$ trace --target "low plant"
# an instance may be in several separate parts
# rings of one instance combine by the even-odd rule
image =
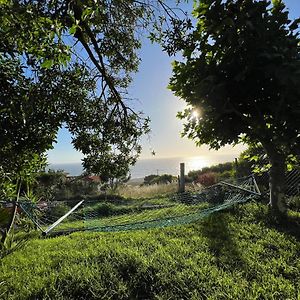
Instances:
[[[287,199],[287,202],[288,208],[293,210],[296,211],[300,212],[300,196],[292,196]]]
[[[2,242],[0,242],[0,259],[1,259],[13,252],[22,248],[26,243],[26,239],[24,238],[21,240],[15,240],[14,233],[15,232],[11,231],[10,232],[6,237],[6,239]]]

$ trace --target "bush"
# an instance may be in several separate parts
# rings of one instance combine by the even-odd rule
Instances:
[[[135,208],[133,206],[119,205],[115,205],[111,203],[105,202],[101,202],[103,203],[99,203],[91,204],[88,206],[81,209],[77,212],[77,215],[80,215],[81,218],[87,216],[90,218],[93,218],[113,216],[129,213]]]
[[[216,178],[216,174],[212,172],[208,172],[198,176],[196,182],[199,183],[205,187],[208,187],[216,183],[217,182]]]
[[[300,196],[294,196],[289,198],[288,198],[287,202],[288,208],[296,211],[300,211]]]
[[[144,179],[144,184],[147,185],[153,184],[153,181],[157,179],[159,177],[158,175],[150,174],[152,175],[145,176]]]
[[[173,179],[175,178],[174,176],[169,174],[157,175],[151,174],[153,175],[149,175],[144,178],[144,183],[145,185],[162,184],[167,184],[172,183]]]
[[[216,176],[217,174],[217,181],[222,181],[228,179],[233,178],[234,174],[235,173],[231,170],[228,170],[221,173],[217,173]]]
[[[46,217],[50,220],[54,219],[53,220],[57,218],[57,219],[61,217],[67,213],[70,209],[70,207],[64,203],[63,203],[55,202],[57,203],[52,203],[51,205],[45,212]]]
[[[167,184],[172,183],[174,177],[172,175],[168,174],[164,174],[160,176],[159,175],[158,183],[161,184]]]
[[[222,173],[228,171],[233,172],[234,170],[234,164],[231,162],[225,162],[227,163],[223,163],[215,165],[209,167],[205,167],[200,170],[193,170],[188,173],[188,177],[190,177],[194,180],[196,181],[199,176],[206,173]]]

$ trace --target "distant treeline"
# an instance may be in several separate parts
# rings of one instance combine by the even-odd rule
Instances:
[[[201,169],[189,171],[185,178],[185,182],[189,183],[193,182],[200,183],[205,186],[211,185],[219,181],[235,177],[241,177],[250,174],[251,170],[249,163],[243,159],[239,158],[238,163],[230,162],[222,163],[208,167],[205,167]],[[151,174],[144,178],[144,185],[161,184],[168,184],[178,179],[172,175],[168,174],[158,175]]]
[[[162,184],[167,184],[171,183],[178,178],[174,176],[169,174],[157,175],[152,174],[145,177],[144,178],[144,185]]]

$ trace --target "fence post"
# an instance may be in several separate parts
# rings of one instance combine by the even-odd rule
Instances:
[[[234,176],[237,178],[241,176],[237,173],[239,173],[238,170],[239,172],[238,160],[239,159],[235,158],[235,163],[234,164],[236,173],[235,171],[236,175]]]
[[[185,165],[184,163],[180,163],[180,170],[179,185],[179,192],[185,192]]]

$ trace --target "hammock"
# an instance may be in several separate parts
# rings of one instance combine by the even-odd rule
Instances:
[[[162,227],[193,223],[215,212],[223,210],[259,197],[261,194],[253,175],[238,179],[234,182],[220,182],[210,187],[197,192],[192,192],[180,193],[170,196],[141,199],[130,199],[102,201],[82,200],[76,203],[73,201],[63,201],[47,202],[35,204],[28,201],[20,202],[18,204],[24,213],[44,235],[49,234],[62,234],[88,230],[93,231],[113,232],[120,231]]]

